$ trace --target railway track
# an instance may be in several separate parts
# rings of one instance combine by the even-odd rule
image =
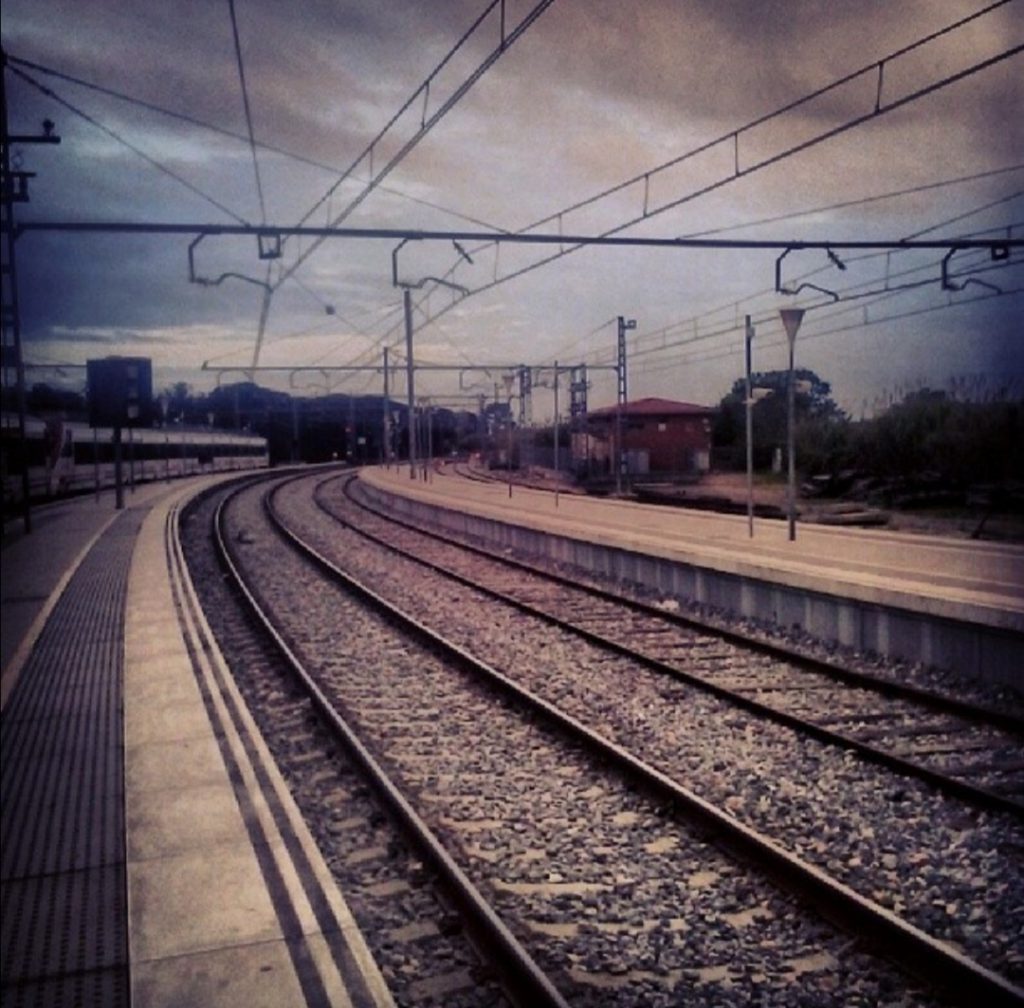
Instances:
[[[516,617],[514,608],[485,606],[478,586],[488,580],[475,561],[468,572],[474,587],[456,586],[447,576],[424,579],[420,560],[364,560],[350,538],[321,530],[322,546],[416,613],[465,646],[676,779],[688,782],[706,799],[725,806],[745,824],[779,838],[786,847],[944,941],[968,951],[1019,981],[1022,974],[1019,909],[1024,901],[1024,846],[1019,815],[981,811],[889,770],[872,768],[846,746],[821,745],[801,731],[773,724],[686,682],[667,680],[664,671],[627,658],[624,652],[567,640],[564,632],[553,632],[547,619]],[[393,546],[404,540],[408,531],[389,524],[387,536]],[[420,538],[414,550],[422,557],[428,547]],[[745,667],[734,655],[733,672]]]
[[[417,847],[415,828],[401,829],[402,812],[389,805],[387,786],[378,793],[371,774],[374,762],[330,705],[300,677],[305,670],[274,628],[265,626],[252,607],[268,605],[247,597],[229,569],[256,544],[281,546],[277,537],[263,539],[253,530],[259,523],[244,521],[225,534],[229,521],[222,513],[249,507],[258,516],[263,480],[245,490],[211,493],[190,508],[180,523],[183,547],[192,578],[212,628],[243,695],[363,932],[398,1004],[411,1006],[447,1004],[460,1008],[517,1003],[506,996],[485,955],[477,949],[451,889],[439,883],[428,852]],[[540,996],[538,1005],[560,1003]]]
[[[913,1004],[930,998],[870,955],[863,939],[835,931],[807,908],[807,900],[842,918],[855,935],[869,934],[945,987],[971,1000],[982,983],[990,999],[1014,1004],[1022,997],[1009,981],[979,966],[736,821],[621,746],[608,746],[591,727],[440,638],[423,645],[425,627],[393,613],[386,619],[406,623],[398,637],[290,553],[266,563],[269,533],[251,498],[231,517],[227,539],[258,586],[256,594],[270,598],[280,634],[319,682],[331,705],[345,709],[370,751],[385,764],[413,803],[569,1002],[591,1004],[674,1003],[684,990],[689,1003],[875,1003],[897,990]],[[319,537],[333,538],[310,508],[297,523],[294,512],[310,489],[300,481],[283,487],[279,495],[289,526],[320,522]],[[784,891],[765,881],[765,858],[772,874],[788,881]],[[407,637],[411,627],[422,640],[413,647]],[[351,543],[334,543],[341,553],[352,553]],[[590,747],[603,750],[596,764]],[[295,539],[314,538],[303,528]]]
[[[497,599],[576,634],[586,640],[737,705],[907,775],[914,776],[982,808],[1024,815],[1024,717],[956,699],[947,695],[868,675],[835,662],[816,660],[738,633],[710,629],[659,607],[460,542],[385,515],[355,494],[356,481],[349,475],[341,485],[347,501],[362,509],[358,519],[320,492],[315,499],[324,510],[385,545]],[[398,525],[409,538],[405,545],[394,537]]]

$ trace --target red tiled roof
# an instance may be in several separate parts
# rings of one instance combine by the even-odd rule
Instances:
[[[625,403],[622,407],[622,416],[662,416],[703,415],[712,413],[713,409],[706,406],[654,397],[649,397]],[[615,405],[590,411],[588,415],[598,417],[615,415],[617,407]]]

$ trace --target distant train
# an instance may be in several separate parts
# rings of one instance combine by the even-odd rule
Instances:
[[[164,428],[123,430],[122,435],[122,481],[126,485],[201,473],[253,469],[268,466],[268,447],[266,438],[246,433],[183,428],[172,425]],[[91,428],[83,422],[25,417],[30,499],[40,501],[114,486],[115,480],[113,432],[112,428]],[[21,500],[23,487],[17,416],[4,412],[0,429],[0,470],[5,508]]]

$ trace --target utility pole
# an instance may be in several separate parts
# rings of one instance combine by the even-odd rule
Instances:
[[[348,419],[346,437],[346,452],[347,460],[350,465],[354,465],[356,461],[356,453],[355,449],[356,441],[355,416],[355,407],[354,396],[350,393],[348,397]]]
[[[553,387],[554,409],[554,433],[553,456],[553,466],[557,477],[559,470],[559,375],[558,362],[554,361],[554,382]],[[556,504],[557,502],[557,487],[556,489]]]
[[[511,407],[512,395],[511,391],[514,379],[514,373],[508,373],[502,377],[505,383],[507,408],[506,419],[507,426],[506,449],[506,466],[508,493],[508,497],[512,498],[512,450],[513,446],[512,421],[512,411]]]
[[[752,357],[751,346],[755,333],[751,320],[751,315],[746,315],[745,320],[745,419],[747,504],[748,526],[748,535],[751,539],[754,535],[753,516],[753,454],[752,431],[752,404],[751,371]]]
[[[410,479],[416,479],[416,422],[414,392],[413,329],[412,318],[411,289],[404,287],[403,294],[406,346],[407,393],[408,425],[409,463],[409,471]]]
[[[12,169],[10,153],[11,144],[60,144],[60,137],[53,133],[54,125],[50,120],[43,121],[43,135],[13,135],[9,133],[6,85],[7,55],[3,52],[0,69],[0,87],[2,91],[2,121],[0,125],[0,185],[2,192],[0,202],[0,320],[2,355],[0,362],[5,385],[10,368],[15,372],[18,441],[20,453],[23,528],[26,535],[32,532],[28,448],[26,434],[26,402],[24,365],[21,336],[16,263],[14,202],[29,202],[28,181],[36,173]]]
[[[586,477],[590,478],[589,434],[587,430],[587,415],[588,409],[587,394],[588,390],[587,365],[581,364],[570,369],[569,389],[570,393],[570,431],[581,433],[584,439],[585,455],[584,463]]]
[[[383,426],[382,461],[386,468],[390,466],[390,433],[389,368],[388,358],[389,354],[389,349],[386,345],[383,349]]]
[[[616,494],[621,495],[623,487],[623,475],[626,465],[626,459],[623,442],[622,412],[627,400],[626,347],[626,332],[636,328],[636,319],[627,320],[622,316],[618,316],[617,357],[617,395],[616,420]]]
[[[528,425],[532,425],[532,414],[531,410],[532,398],[532,370],[527,366],[520,366],[518,370],[519,384],[519,420],[517,437],[519,448],[520,465],[522,466],[525,457],[523,435]]]
[[[428,401],[426,408],[427,426],[427,451],[428,463],[425,467],[424,479],[428,483],[432,478],[433,458],[434,454],[433,443],[433,403]]]

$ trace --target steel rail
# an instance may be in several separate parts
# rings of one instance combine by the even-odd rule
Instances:
[[[330,577],[370,605],[400,629],[452,663],[477,676],[574,740],[585,745],[659,800],[684,811],[711,830],[715,842],[754,863],[767,874],[814,906],[824,917],[840,925],[910,973],[969,1007],[982,1001],[989,1005],[1024,1006],[1024,989],[925,932],[783,848],[565,712],[411,616],[338,567],[286,526],[278,526],[283,537]]]
[[[568,1008],[567,1003],[550,980],[540,969],[467,876],[455,862],[436,835],[419,815],[337,708],[321,689],[280,633],[262,604],[248,587],[230,552],[224,528],[224,507],[243,487],[226,495],[218,505],[213,522],[217,550],[234,584],[263,630],[270,638],[293,673],[307,692],[314,707],[340,742],[367,775],[376,791],[424,859],[443,881],[445,890],[471,927],[473,941],[484,952],[514,1004],[527,1008]],[[264,493],[263,504],[271,524],[289,540],[298,543],[297,539],[281,525],[273,510],[272,496],[284,485],[308,475],[286,477]],[[345,586],[364,599],[369,590],[353,582]]]
[[[572,622],[414,554],[365,529],[334,516],[314,494],[314,502],[328,515],[384,548],[397,553],[460,584],[579,637],[596,646],[642,664],[654,672],[674,678],[746,710],[831,745],[853,750],[865,759],[907,776],[917,778],[949,795],[986,809],[1024,817],[1023,802],[907,759],[846,734],[776,708]],[[968,705],[915,688],[887,682],[730,631],[726,631],[557,575],[421,528],[381,512],[352,497],[350,490],[354,475],[346,480],[345,493],[353,503],[385,520],[492,561],[637,612],[728,641],[733,644],[863,688],[922,703],[942,712],[978,720],[996,715],[1015,724],[1010,730],[1024,731],[1024,723],[1010,715]],[[319,485],[338,478],[330,477]]]
[[[364,501],[354,500],[357,504],[392,522],[444,543],[450,544],[503,565],[536,575],[564,586],[625,607],[642,614],[654,616],[686,628],[709,633],[734,643],[754,649],[770,657],[796,664],[852,685],[865,687],[896,697],[920,702],[939,712],[954,714],[982,721],[992,726],[1024,734],[1024,717],[991,707],[973,703],[904,683],[898,683],[849,668],[836,662],[807,655],[783,644],[764,640],[712,622],[662,609],[656,606],[594,585],[586,584],[515,558],[494,553],[369,507]],[[504,483],[504,479],[497,480],[484,476],[478,481]],[[353,473],[341,478],[356,478],[358,474]],[[465,478],[472,480],[478,479],[467,474]]]

